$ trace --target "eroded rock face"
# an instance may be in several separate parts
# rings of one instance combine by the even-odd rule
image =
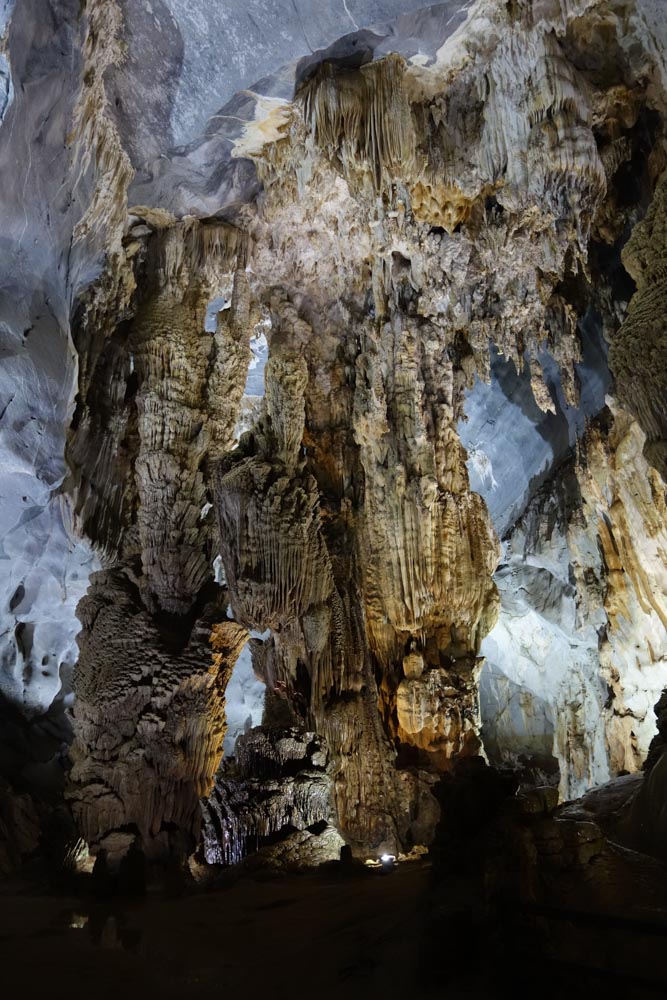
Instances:
[[[612,344],[610,363],[619,386],[619,398],[636,417],[646,436],[644,450],[647,460],[661,473],[663,480],[667,478],[667,416],[665,412],[667,345],[662,317],[667,290],[667,171],[658,180],[653,200],[645,218],[634,230],[624,250],[623,260],[626,268],[637,284],[637,291],[631,303],[628,315]]]
[[[70,505],[66,496],[56,497],[65,477],[64,441],[73,410],[77,362],[69,327],[68,266],[78,267],[82,258],[76,249],[67,260],[73,230],[81,217],[83,206],[72,198],[74,179],[71,160],[75,153],[63,142],[73,118],[81,70],[80,36],[74,4],[69,3],[36,18],[34,5],[9,3],[0,7],[0,160],[3,164],[0,191],[4,222],[1,241],[2,275],[0,298],[2,361],[0,377],[0,448],[2,452],[1,585],[0,693],[28,713],[46,713],[54,700],[67,694],[67,678],[77,658],[75,637],[80,627],[75,616],[76,603],[85,594],[89,574],[100,567],[88,541],[72,531]],[[65,679],[65,690],[61,690],[61,672]]]
[[[229,864],[242,860],[249,843],[254,846],[293,832],[308,834],[310,829],[325,825],[332,819],[331,774],[328,752],[321,738],[314,733],[306,733],[297,729],[264,731],[257,728],[238,738],[233,759],[225,762],[216,778],[215,786],[203,808],[204,819],[203,848],[205,860],[210,864]]]
[[[149,860],[160,860],[192,850],[200,830],[199,799],[211,790],[224,734],[224,691],[233,666],[247,636],[245,630],[232,621],[219,622],[220,606],[206,608],[202,617],[191,623],[176,619],[158,622],[144,610],[136,589],[118,570],[97,575],[79,611],[83,625],[80,641],[81,657],[75,679],[74,742],[68,795],[80,831],[92,848],[105,850],[112,867],[136,838]]]
[[[38,682],[29,671],[50,637],[30,610],[42,603],[25,559],[30,531],[57,523],[48,495],[60,487],[79,548],[62,571],[62,542],[48,541],[58,587],[102,564],[81,604],[70,800],[87,841],[117,858],[135,840],[155,860],[188,849],[199,828],[198,800],[212,789],[224,733],[224,688],[251,629],[254,668],[291,727],[326,741],[327,776],[309,784],[299,828],[330,820],[359,854],[429,841],[438,815],[431,787],[457,760],[487,750],[505,761],[525,755],[559,782],[563,796],[642,761],[651,737],[650,704],[664,684],[664,487],[660,331],[654,320],[662,288],[664,40],[649,0],[543,0],[539,3],[447,3],[409,12],[384,30],[360,30],[396,12],[394,3],[345,5],[353,34],[336,42],[325,3],[316,44],[336,43],[234,97],[199,134],[190,130],[226,84],[205,87],[206,55],[182,43],[202,33],[191,6],[170,0],[153,12],[114,0],[91,0],[79,10],[62,1],[62,45],[77,58],[47,79],[29,110],[41,128],[46,93],[58,80],[58,141],[72,125],[69,155],[54,152],[52,178],[37,158],[43,203],[62,208],[52,244],[38,238],[52,224],[35,209],[13,218],[11,231],[40,245],[48,285],[16,267],[16,293],[6,309],[16,383],[29,384],[31,366],[58,389],[58,405],[49,412],[49,475],[22,421],[32,404],[25,389],[4,409],[2,425],[29,455],[12,478],[12,497],[27,478],[46,484],[32,519],[14,502],[7,537],[17,551],[7,589],[9,634],[2,691],[29,708],[46,708],[70,655],[75,624],[68,618]],[[285,826],[287,791],[281,785],[263,827],[253,803],[224,788],[224,771],[207,812],[206,852],[233,861],[248,834]],[[32,78],[17,52],[50,45],[28,3],[10,22],[8,57],[18,80]],[[268,342],[264,399],[245,392],[253,337]],[[622,408],[589,429],[610,388],[605,339]],[[16,96],[4,111],[2,157],[13,154],[8,128],[27,103]],[[138,44],[160,32],[154,78],[138,57]],[[201,21],[214,32],[246,15],[231,8]],[[654,348],[649,364],[635,348],[648,336]],[[485,729],[478,712],[481,669]],[[235,846],[223,849],[226,821]],[[84,591],[68,587],[70,605]]]
[[[534,501],[508,538],[500,582],[502,606],[499,624],[482,646],[488,660],[482,680],[482,710],[489,753],[496,763],[523,760],[524,764],[558,773],[562,796],[568,799],[622,771],[635,772],[646,758],[655,729],[653,707],[665,686],[664,615],[665,490],[662,481],[643,456],[644,434],[629,414],[613,405],[613,413],[608,412],[585,435],[578,465],[568,467]]]

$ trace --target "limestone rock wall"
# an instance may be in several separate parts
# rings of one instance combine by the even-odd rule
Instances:
[[[578,464],[568,466],[535,500],[508,539],[499,578],[502,605],[499,623],[481,647],[487,658],[481,681],[485,744],[492,760],[540,770],[559,782],[562,797],[571,798],[621,772],[636,772],[646,759],[655,729],[653,709],[665,685],[665,613],[664,562],[666,521],[664,484],[643,456],[644,433],[627,412],[614,406],[586,435]]]
[[[609,752],[605,737],[607,686],[602,675],[599,646],[607,623],[600,592],[604,587],[604,572],[594,538],[575,537],[577,513],[582,507],[575,471],[569,466],[568,472],[543,488],[509,536],[496,578],[502,599],[498,624],[481,645],[486,661],[481,674],[481,705],[483,742],[491,763],[514,767],[528,780],[556,784],[565,799],[609,778]],[[574,578],[574,558],[583,563],[587,584]],[[590,607],[581,604],[591,591]]]
[[[2,696],[28,713],[45,713],[56,698],[67,695],[67,675],[76,660],[76,603],[85,592],[89,573],[100,567],[88,541],[72,531],[69,499],[57,496],[65,477],[64,442],[76,391],[77,361],[70,334],[68,256],[72,232],[85,206],[72,200],[74,147],[63,140],[74,115],[77,87],[81,72],[81,35],[74,4],[65,4],[57,16],[36,17],[35,4],[3,4],[1,14],[0,159],[2,163],[0,197],[3,206],[2,277],[0,296],[0,338],[3,358],[0,373],[0,448],[2,452],[1,590],[0,689]]]
[[[605,570],[604,605],[608,620],[606,639],[601,650],[603,673],[613,692],[612,717],[606,727],[612,769],[633,771],[646,757],[655,729],[653,708],[667,683],[665,638],[667,634],[667,580],[665,576],[665,553],[667,549],[667,511],[665,505],[665,486],[660,476],[645,460],[645,436],[636,422],[622,409],[613,407],[613,421],[607,436],[593,432],[585,453],[585,473],[582,477],[582,494],[589,510],[593,509],[599,549]]]
[[[198,36],[193,12],[172,0],[151,17],[121,0],[53,1],[43,25],[32,0],[15,9],[1,54],[15,81],[0,109],[1,203],[13,206],[8,224],[15,256],[0,313],[8,331],[10,397],[0,417],[11,497],[3,542],[10,557],[2,690],[27,708],[44,708],[73,659],[71,607],[99,566],[81,606],[70,801],[91,845],[117,856],[137,837],[152,859],[186,849],[198,832],[198,798],[211,789],[224,735],[224,687],[249,629],[269,636],[251,640],[256,671],[290,726],[325,739],[330,757],[331,817],[359,854],[429,840],[438,814],[431,786],[455,761],[481,751],[478,683],[485,649],[497,660],[517,659],[481,682],[496,704],[520,690],[520,708],[494,723],[498,753],[509,739],[560,763],[563,795],[620,767],[637,767],[650,737],[649,700],[663,682],[663,497],[659,478],[636,455],[641,432],[620,409],[611,425],[589,432],[572,476],[535,495],[583,436],[609,380],[603,348],[590,365],[590,328],[610,341],[616,394],[647,435],[646,458],[661,470],[661,366],[659,322],[665,156],[663,42],[651,0],[544,0],[503,4],[487,0],[406,11],[391,27],[364,32],[370,17],[394,12],[393,3],[345,6],[353,33],[234,97],[199,133],[188,131],[218,91],[182,39]],[[530,441],[516,483],[492,472],[504,458],[502,436],[461,441],[468,394],[495,379],[492,360],[502,356],[531,387],[520,403]],[[242,407],[252,338],[260,328],[268,342],[264,400]],[[18,555],[52,529],[44,564],[55,567],[40,584]],[[57,636],[43,594],[52,580],[55,603],[67,588],[70,616]],[[194,2],[206,25],[219,26],[222,13]],[[489,496],[503,482],[502,520]],[[323,45],[333,40],[324,16],[317,35]],[[78,545],[62,570],[67,537]],[[16,162],[25,183],[19,199],[15,187]],[[496,532],[509,535],[503,557]]]
[[[610,363],[619,386],[619,398],[637,419],[646,436],[645,453],[649,462],[667,479],[667,416],[665,412],[667,355],[663,316],[667,287],[667,171],[659,179],[653,200],[645,218],[634,230],[624,250],[624,264],[638,286],[630,306],[629,313],[611,346]]]

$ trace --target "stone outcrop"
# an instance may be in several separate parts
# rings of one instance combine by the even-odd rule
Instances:
[[[208,864],[232,864],[241,860],[249,848],[278,839],[282,842],[295,832],[304,835],[299,840],[300,845],[308,842],[307,834],[317,835],[332,820],[331,775],[328,752],[321,738],[314,733],[305,733],[299,730],[270,730],[254,729],[237,739],[234,756],[229,762],[225,761],[216,778],[214,787],[203,807],[203,855]]]
[[[465,959],[466,971],[492,954],[493,975],[511,956],[513,980],[521,968],[532,978],[548,964],[553,996],[614,976],[640,995],[664,979],[666,965],[653,940],[661,932],[667,874],[664,865],[655,858],[628,848],[619,836],[618,819],[636,792],[637,776],[622,777],[566,807],[557,808],[557,790],[538,786],[517,794],[516,785],[488,767],[461,768],[441,787],[443,818],[432,855],[435,877],[431,906],[430,942],[442,941],[434,976],[452,989],[460,980],[461,958]],[[642,976],[638,962],[644,955],[650,975]]]

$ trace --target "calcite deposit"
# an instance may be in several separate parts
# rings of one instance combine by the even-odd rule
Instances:
[[[194,853],[213,864],[237,862],[258,838],[288,858],[326,859],[343,843],[363,858],[433,842],[449,776],[482,758],[567,800],[621,772],[640,772],[655,733],[653,707],[667,683],[667,511],[665,505],[665,267],[667,35],[657,0],[451,0],[430,6],[393,0],[262,4],[50,0],[47,24],[36,0],[0,4],[0,200],[7,220],[0,288],[2,503],[1,695],[30,718],[66,708],[74,735],[59,767],[76,832],[113,872],[130,849],[164,865]],[[244,735],[237,718],[223,758],[226,690],[250,697]],[[228,687],[241,651],[245,682]]]

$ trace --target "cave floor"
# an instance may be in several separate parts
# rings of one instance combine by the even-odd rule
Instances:
[[[545,963],[527,937],[519,959],[514,948],[497,950],[481,928],[465,921],[465,906],[470,900],[464,883],[441,883],[435,894],[429,863],[402,864],[385,878],[379,872],[343,873],[334,866],[308,875],[279,875],[265,870],[237,877],[224,887],[180,895],[151,892],[142,900],[108,899],[40,892],[33,885],[4,883],[0,888],[0,997],[43,998],[47,1000],[132,1000],[136,997],[185,1000],[240,993],[251,1000],[362,1000],[436,1000],[502,1000],[536,994],[544,1000],[561,1000],[622,995],[629,1000],[667,996],[656,948],[664,958],[664,934],[650,931],[638,940],[625,929],[594,928],[566,923],[564,937],[554,936],[555,947],[563,946],[562,961]],[[511,920],[506,929],[508,941],[522,940],[527,930]],[[585,956],[571,965],[578,946]]]
[[[420,963],[430,866],[422,863],[401,866],[385,877],[372,872],[363,877],[340,877],[333,873],[284,876],[245,876],[227,888],[173,898],[150,894],[142,901],[95,901],[67,896],[46,895],[15,887],[0,893],[0,979],[3,996],[66,998],[196,997],[239,993],[272,1000],[339,997],[441,997],[422,982]]]

